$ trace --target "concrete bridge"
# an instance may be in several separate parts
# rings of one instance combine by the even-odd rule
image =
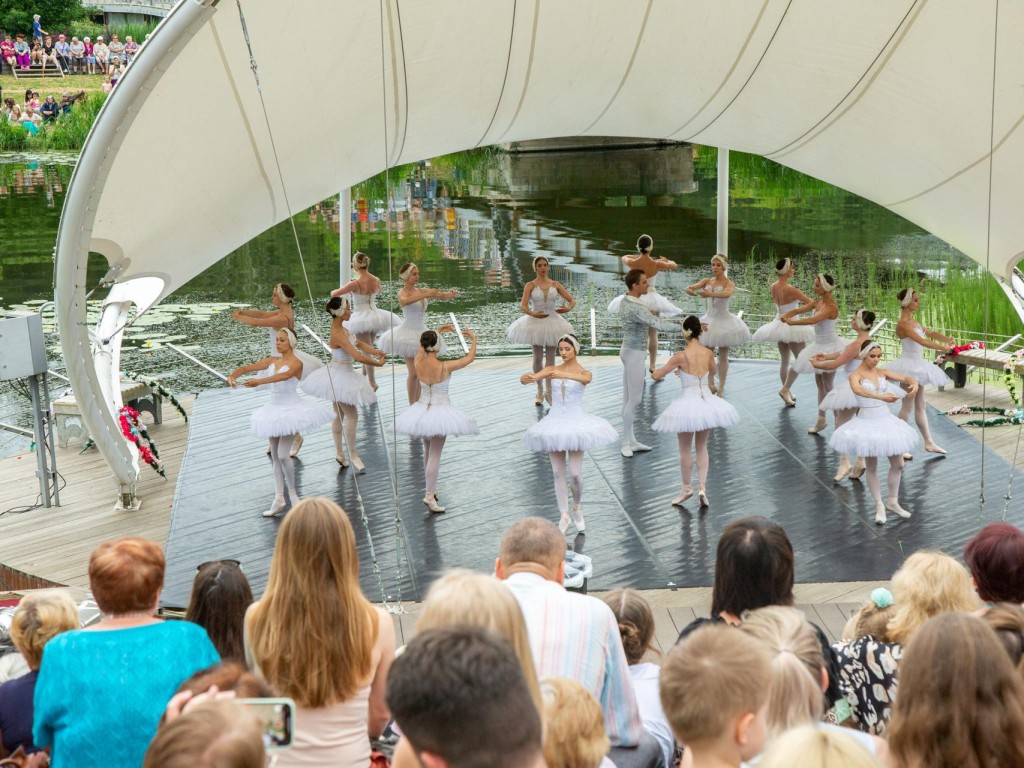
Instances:
[[[94,2],[93,6],[101,10],[104,16],[104,24],[145,23],[155,18],[165,17],[178,0],[103,0],[99,2]]]

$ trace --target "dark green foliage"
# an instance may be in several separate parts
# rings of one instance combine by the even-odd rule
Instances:
[[[88,11],[80,0],[0,0],[0,30],[11,34],[24,33],[28,39],[31,35],[33,14],[40,14],[42,28],[55,35],[73,22],[87,17]]]

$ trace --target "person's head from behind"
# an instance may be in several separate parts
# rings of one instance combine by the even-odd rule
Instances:
[[[517,600],[509,589],[494,577],[462,569],[457,569],[448,572],[431,585],[416,624],[417,631],[460,625],[475,626],[488,630],[506,639],[512,646],[521,665],[536,706],[540,708],[540,695],[534,662],[525,621]]]
[[[692,339],[699,339],[703,331],[702,325],[699,319],[694,315],[690,315],[684,319],[682,326],[682,337],[687,340]]]
[[[543,704],[542,720],[544,724],[543,753],[548,768],[597,768],[610,748],[610,741],[605,731],[602,708],[592,693],[577,681],[562,677],[547,677],[540,682]]]
[[[240,660],[244,658],[243,641],[243,621],[246,610],[253,601],[253,595],[248,581],[236,560],[220,560],[202,564],[198,569],[193,585],[192,592],[185,618],[203,627],[222,658]]]
[[[793,727],[818,721],[822,718],[824,707],[823,689],[827,686],[828,679],[821,645],[817,634],[800,610],[790,607],[770,606],[745,613],[740,630],[763,643],[765,648],[771,655],[771,681],[768,688],[767,726],[769,739]]]
[[[55,590],[47,590],[28,594],[21,600],[12,617],[10,633],[12,641],[25,660],[30,670],[35,671],[40,668],[44,646],[56,635],[70,630],[79,629],[81,625],[77,608],[73,600],[66,593]]]
[[[712,599],[712,616],[727,612],[738,617],[745,611],[772,605],[793,605],[794,561],[793,548],[782,527],[762,517],[745,517],[728,524],[723,531],[718,543]]]
[[[263,741],[263,725],[257,716],[242,704],[232,700],[220,700],[200,703],[190,708],[171,722],[159,728],[148,748],[143,763],[143,768],[266,768],[266,754]]]
[[[164,584],[165,562],[164,553],[156,543],[139,537],[125,537],[103,543],[92,552],[88,568],[90,585],[93,596],[102,613],[108,617],[122,614],[155,611],[159,594]]]
[[[1009,523],[997,522],[985,526],[969,541],[964,550],[964,559],[976,586],[978,595],[984,602],[1007,602],[1024,603],[1024,532]]]
[[[518,521],[503,535],[495,568],[496,575],[502,579],[517,572],[528,572],[540,574],[549,580],[561,583],[564,577],[565,553],[565,540],[555,525],[546,519],[535,517],[528,517]]]
[[[919,626],[929,619],[942,613],[975,610],[979,604],[969,576],[965,568],[952,558],[942,553],[933,551],[920,551],[911,555],[894,575],[891,584],[896,610],[888,625],[889,635],[893,642],[905,644]]]
[[[809,724],[794,728],[774,739],[758,761],[758,768],[792,768],[796,765],[806,768],[881,768],[881,763],[851,736],[844,733],[839,729],[823,729]]]
[[[458,626],[427,630],[414,636],[390,669],[387,682],[386,701],[399,727],[423,768],[519,768],[541,763],[541,715],[536,710],[518,659],[509,642],[479,627]]]
[[[1004,602],[987,606],[979,612],[980,617],[984,623],[993,629],[1006,650],[1014,666],[1019,672],[1024,673],[1024,607],[1016,603],[1008,603]]]
[[[687,637],[669,653],[660,673],[660,697],[663,710],[676,738],[696,753],[714,753],[734,766],[760,753],[765,743],[764,711],[771,674],[771,656],[762,643],[733,627],[715,624],[702,627]]]
[[[249,671],[240,663],[233,661],[225,661],[198,671],[188,678],[178,688],[176,692],[189,691],[195,695],[208,691],[214,685],[221,692],[233,691],[237,698],[270,698],[275,696],[274,689],[260,677]]]
[[[918,766],[1024,766],[1024,684],[994,632],[980,619],[964,613],[945,613],[926,622],[917,628],[903,652],[899,672],[899,688],[888,733],[892,766],[899,768]]]
[[[895,607],[891,592],[885,588],[877,588],[872,592],[870,597],[862,606],[849,620],[843,629],[843,640],[854,640],[861,637],[870,636],[875,640],[881,642],[891,642],[888,629],[889,623],[895,614]]]
[[[654,619],[650,606],[640,593],[632,589],[616,589],[605,594],[602,599],[611,609],[616,618],[628,664],[633,665],[638,664],[651,647],[654,630]]]

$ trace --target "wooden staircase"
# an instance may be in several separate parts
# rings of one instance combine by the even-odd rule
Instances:
[[[59,66],[48,65],[44,71],[42,65],[33,62],[29,69],[22,69],[18,67],[14,67],[12,73],[16,79],[20,79],[24,78],[29,79],[56,78],[64,79],[65,75],[63,69]]]

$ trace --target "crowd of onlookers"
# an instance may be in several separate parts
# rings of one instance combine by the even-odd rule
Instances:
[[[8,659],[0,659],[0,674],[12,678],[0,686],[0,755],[24,749],[23,765],[211,766],[264,768],[273,740],[248,701],[281,696],[295,702],[292,748],[272,754],[276,766],[386,766],[386,756],[371,751],[371,741],[387,731],[401,735],[390,758],[393,766],[600,768],[732,766],[850,768],[865,766],[1006,768],[1024,763],[1024,533],[1006,522],[987,525],[969,541],[962,563],[937,551],[915,552],[849,621],[842,640],[833,643],[794,606],[794,551],[783,529],[762,517],[743,518],[726,525],[718,544],[710,617],[691,622],[664,657],[653,649],[654,617],[648,602],[634,590],[614,590],[600,598],[564,589],[565,540],[555,525],[541,518],[519,519],[502,536],[493,576],[456,569],[434,581],[418,616],[415,636],[397,657],[393,618],[362,595],[354,528],[340,506],[317,497],[295,504],[279,529],[266,588],[256,601],[238,561],[220,560],[199,565],[185,621],[162,621],[154,617],[164,577],[164,556],[157,544],[134,537],[102,544],[89,559],[90,586],[103,620],[80,630],[76,605],[60,591],[31,593],[16,608],[11,635],[26,667],[14,672]]]
[[[28,70],[37,64],[44,72],[48,67],[72,74],[105,74],[113,77],[132,61],[145,41],[136,42],[131,35],[126,35],[122,41],[117,33],[111,33],[107,42],[103,35],[97,35],[94,42],[88,35],[80,39],[75,35],[61,33],[53,34],[41,28],[41,18],[37,13],[34,17],[31,42],[21,33],[5,35],[0,45],[0,59],[12,70]]]
[[[76,93],[64,92],[58,101],[56,95],[48,94],[43,101],[38,91],[28,88],[24,95],[24,102],[20,104],[11,97],[3,97],[3,92],[0,88],[0,119],[14,125],[20,125],[33,134],[37,133],[40,127],[48,123],[53,123],[61,116],[70,113],[75,102],[84,97],[86,92],[80,91]]]

